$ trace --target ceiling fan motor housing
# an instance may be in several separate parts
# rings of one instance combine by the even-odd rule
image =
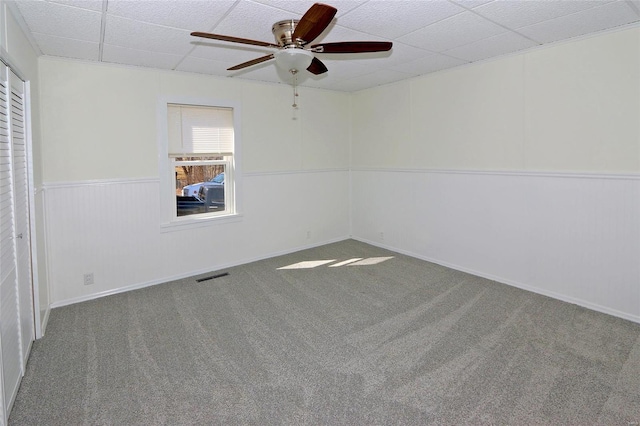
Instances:
[[[294,19],[290,19],[277,22],[272,26],[272,32],[274,35],[277,43],[283,47],[291,45],[300,46],[299,42],[293,40],[293,34],[296,27],[300,20]]]

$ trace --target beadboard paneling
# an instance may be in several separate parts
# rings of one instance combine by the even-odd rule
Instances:
[[[355,238],[526,289],[640,322],[640,184],[638,177],[557,174],[381,170],[352,170],[352,234]],[[174,232],[161,232],[157,211],[159,188],[156,180],[73,183],[46,187],[48,263],[53,307],[225,267],[349,237],[348,171],[319,171],[244,175],[245,204],[240,221]],[[95,285],[83,286],[83,273],[94,272]]]
[[[353,237],[421,258],[602,311],[640,322],[640,177],[633,175],[598,175],[437,171],[369,170],[361,169],[352,172],[352,193]]]
[[[159,201],[159,182],[154,179],[76,182],[45,186],[46,206],[47,261],[53,306],[59,306],[104,295],[227,267],[286,252],[348,238],[348,170],[295,172],[244,175],[244,207],[240,220],[168,232],[160,228]],[[95,283],[85,287],[83,277],[87,273],[93,273]]]

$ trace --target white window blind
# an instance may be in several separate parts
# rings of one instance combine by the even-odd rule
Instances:
[[[229,155],[233,154],[234,148],[233,108],[191,106],[168,104],[168,138],[169,155],[178,156],[188,154],[216,154]]]

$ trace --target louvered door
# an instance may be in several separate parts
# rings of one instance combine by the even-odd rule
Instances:
[[[0,143],[0,333],[2,352],[4,407],[8,410],[18,387],[22,373],[22,348],[19,318],[19,311],[17,279],[15,231],[14,185],[11,137],[11,129],[10,102],[11,91],[8,79],[9,70],[2,64],[1,93],[2,98],[0,102],[2,106],[0,109],[2,132]]]
[[[11,96],[10,105],[12,153],[15,217],[15,245],[17,261],[17,280],[20,321],[22,366],[26,366],[29,349],[34,337],[33,294],[31,262],[30,231],[28,185],[26,133],[26,116],[24,96],[24,82],[11,72],[10,77]]]
[[[30,346],[34,338],[33,295],[31,260],[28,184],[28,164],[26,136],[25,84],[7,67],[0,62],[0,349],[1,383],[0,426],[6,421],[23,375]]]

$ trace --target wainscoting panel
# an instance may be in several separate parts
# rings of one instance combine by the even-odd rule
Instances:
[[[402,170],[367,170],[352,170],[352,234],[354,238],[532,291],[640,322],[640,177],[633,175],[600,175]]]
[[[55,184],[45,185],[45,201],[48,277],[51,289],[51,300],[54,307],[215,270],[313,246],[349,238],[349,199],[347,170],[248,174],[243,178],[243,209],[240,220],[169,232],[160,227],[159,180],[143,179]],[[93,274],[94,284],[85,285],[84,274]]]

